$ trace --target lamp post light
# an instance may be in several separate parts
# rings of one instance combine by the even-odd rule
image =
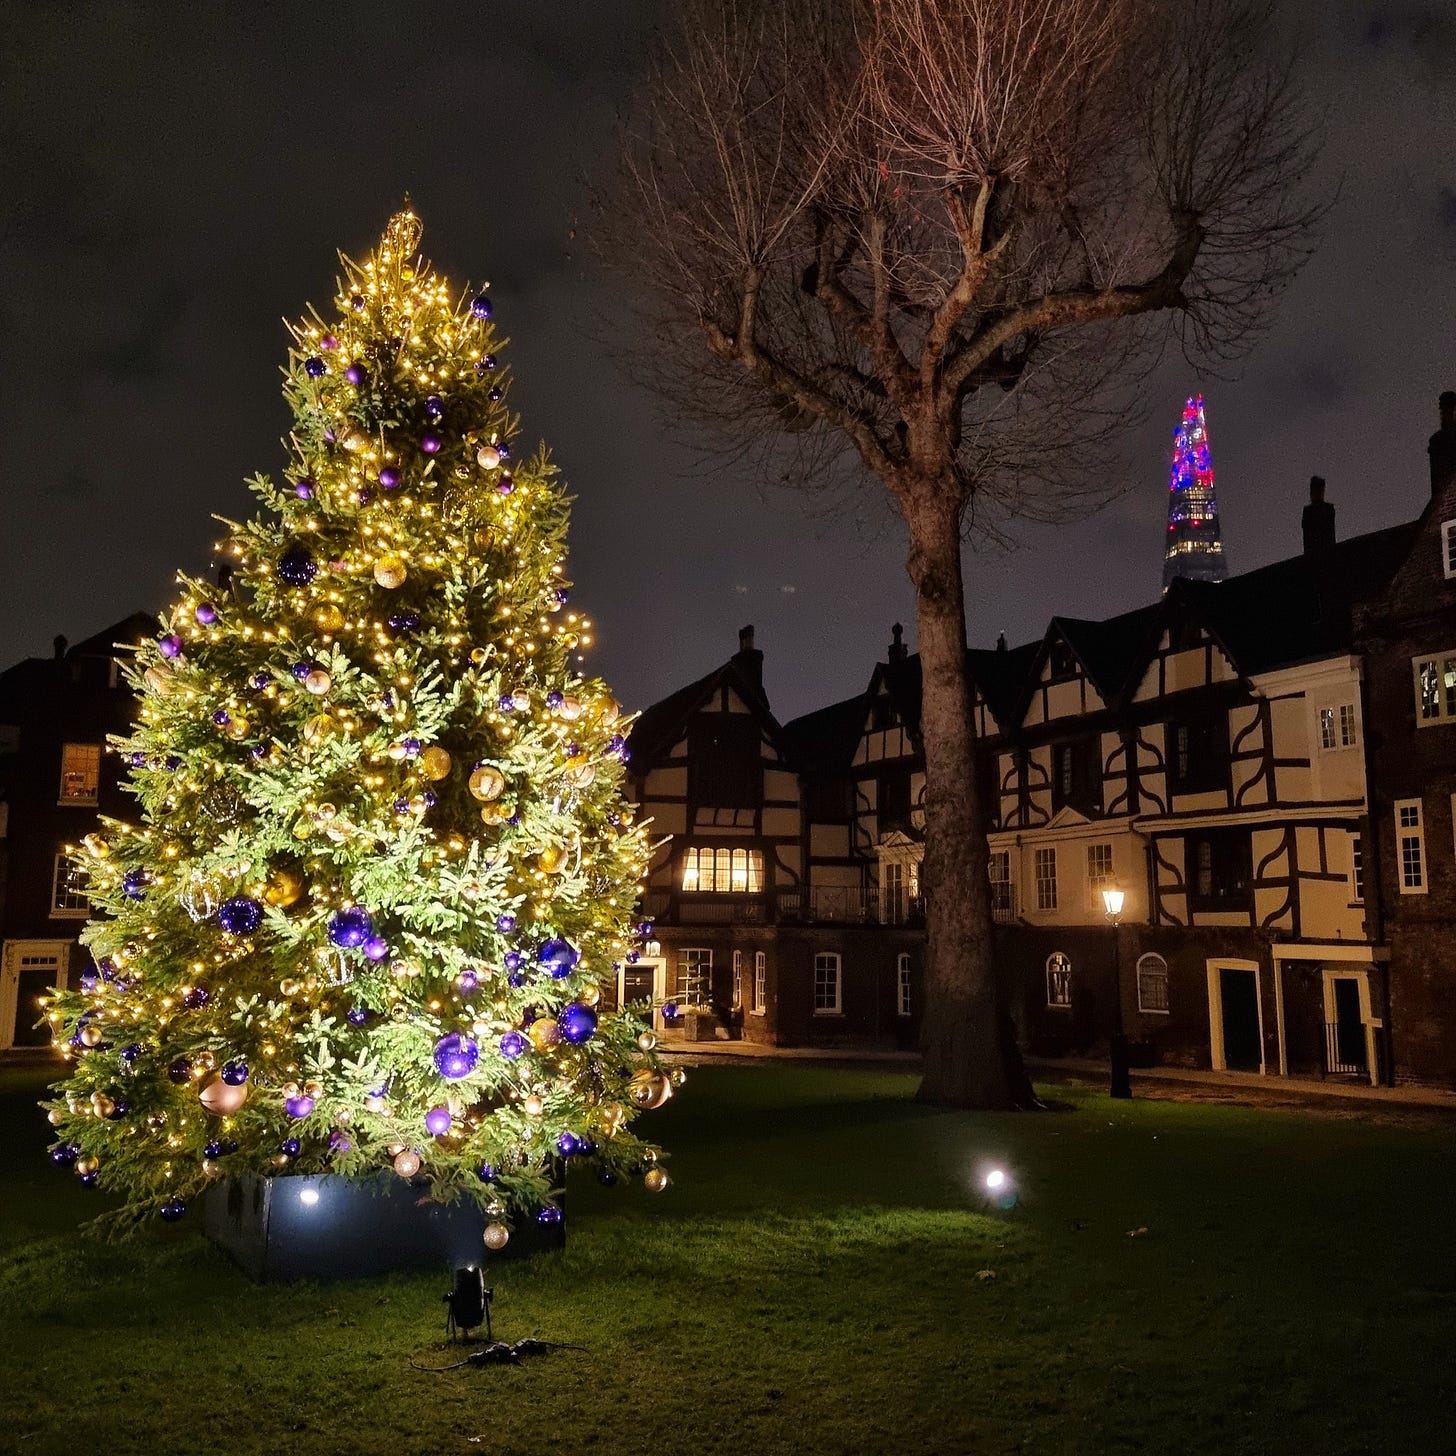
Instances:
[[[1125,893],[1120,887],[1106,886],[1101,892],[1107,917],[1113,928],[1114,1029],[1110,1039],[1110,1095],[1117,1099],[1130,1099],[1132,1095],[1129,1069],[1128,1046],[1124,1028],[1120,966],[1119,921],[1125,901]]]

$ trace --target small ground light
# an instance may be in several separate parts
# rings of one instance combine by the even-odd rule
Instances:
[[[313,1188],[305,1188],[300,1191],[299,1198],[301,1203],[310,1207],[316,1205],[319,1201],[320,1196],[318,1190]]]
[[[1006,1209],[1014,1207],[1018,1200],[1015,1184],[1011,1176],[1004,1168],[993,1166],[984,1171],[981,1181],[987,1203],[997,1208]]]

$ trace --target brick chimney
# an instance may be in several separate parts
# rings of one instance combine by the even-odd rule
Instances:
[[[1303,508],[1302,518],[1303,550],[1306,555],[1332,547],[1336,541],[1335,508],[1325,500],[1325,478],[1316,475],[1310,478],[1310,502]]]
[[[1456,391],[1447,390],[1439,396],[1440,428],[1430,438],[1428,445],[1432,495],[1438,495],[1456,479]]]
[[[62,634],[57,634],[53,640],[53,645],[54,659],[58,661],[64,658],[66,654],[68,643],[66,636]]]
[[[743,675],[762,693],[763,652],[754,648],[754,626],[748,625],[739,630],[739,648],[731,660]]]
[[[888,649],[888,661],[892,664],[905,661],[908,656],[908,649],[903,640],[903,626],[897,622],[892,628],[892,641]]]

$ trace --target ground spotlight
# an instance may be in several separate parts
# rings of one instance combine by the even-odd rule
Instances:
[[[1018,1195],[1015,1182],[1008,1170],[998,1165],[990,1165],[981,1170],[980,1181],[986,1203],[994,1208],[1009,1209],[1015,1206],[1018,1200]]]

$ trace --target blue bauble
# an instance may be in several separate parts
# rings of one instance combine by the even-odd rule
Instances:
[[[210,994],[204,987],[191,987],[184,994],[182,1000],[184,1006],[188,1009],[199,1009],[207,1005],[210,1000]]]
[[[192,1075],[193,1067],[191,1060],[186,1057],[178,1057],[169,1065],[167,1073],[169,1080],[176,1084],[181,1085],[189,1081]]]
[[[122,1060],[128,1064],[132,1063],[141,1056],[143,1049],[140,1044],[132,1043],[121,1048],[119,1054]]]
[[[352,949],[360,947],[371,937],[372,923],[370,915],[363,907],[354,906],[335,913],[328,924],[328,936],[333,943],[341,948]]]
[[[477,1175],[480,1181],[487,1183],[491,1183],[495,1181],[498,1175],[495,1167],[488,1163],[482,1163],[477,1170]]]
[[[296,544],[283,553],[278,562],[277,569],[277,576],[288,585],[297,588],[306,587],[314,578],[317,573],[317,567],[309,551],[301,545]]]
[[[556,1018],[562,1039],[573,1045],[579,1045],[590,1039],[598,1030],[598,1017],[593,1009],[581,1003],[571,1003],[562,1010]]]
[[[425,402],[425,412],[431,419],[438,419],[444,414],[444,406],[442,398],[437,395],[429,395]]]
[[[515,930],[516,924],[516,919],[514,915],[506,913],[498,916],[496,922],[498,931],[502,933],[509,933]]]
[[[440,1039],[434,1048],[433,1059],[436,1069],[442,1077],[451,1080],[463,1078],[473,1071],[478,1062],[479,1048],[475,1041],[460,1033],[450,1033]]]
[[[564,1131],[557,1138],[556,1145],[559,1152],[563,1158],[568,1158],[580,1152],[582,1147],[581,1140],[574,1134],[569,1131]]]
[[[483,293],[476,296],[471,302],[471,313],[478,319],[489,319],[493,311],[492,303],[488,295]]]
[[[226,1061],[221,1070],[221,1078],[225,1084],[233,1086],[243,1085],[247,1080],[249,1073],[248,1065],[242,1060]]]
[[[218,922],[226,932],[236,936],[252,934],[261,923],[263,912],[259,902],[247,896],[237,896],[223,902],[217,913]]]
[[[304,366],[306,374],[311,378],[317,379],[325,374],[327,366],[321,357],[313,356],[306,359]]]
[[[139,900],[144,897],[145,889],[150,877],[147,871],[142,869],[131,869],[126,872],[122,882],[124,894],[130,899]]]
[[[499,1049],[502,1055],[509,1059],[514,1059],[520,1056],[526,1048],[526,1039],[518,1032],[513,1030],[505,1032],[501,1037],[499,1043]]]
[[[346,1014],[347,1019],[352,1025],[359,1026],[367,1022],[369,1013],[363,1008],[356,1007],[350,1009]]]
[[[50,1148],[50,1156],[53,1162],[58,1165],[69,1165],[74,1163],[79,1155],[79,1150],[75,1145],[68,1143],[61,1143]]]
[[[181,1199],[172,1198],[163,1203],[159,1209],[159,1215],[164,1221],[173,1222],[181,1219],[186,1214],[186,1205]]]
[[[79,1181],[83,1187],[92,1187],[96,1186],[99,1176],[95,1170],[80,1176]]]
[[[545,1226],[556,1226],[561,1224],[564,1218],[563,1211],[555,1205],[546,1205],[539,1210],[536,1217],[538,1222]]]
[[[297,1138],[289,1138],[280,1143],[280,1152],[286,1156],[291,1157],[297,1156],[302,1146]]]
[[[579,953],[566,939],[554,938],[545,942],[537,952],[537,962],[555,978],[560,979],[569,976],[579,960]]]
[[[357,364],[350,364],[345,371],[345,378],[352,384],[356,386],[362,385],[367,379],[367,373],[363,367]]]

